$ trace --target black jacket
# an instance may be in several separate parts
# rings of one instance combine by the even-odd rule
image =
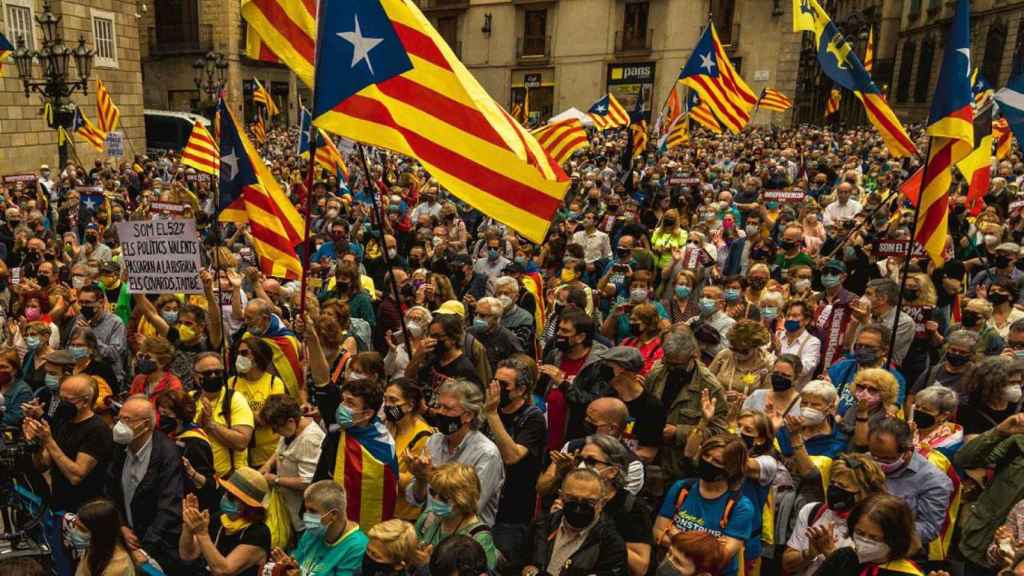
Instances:
[[[168,565],[174,566],[178,561],[178,542],[182,526],[181,503],[183,497],[182,468],[179,451],[174,442],[157,430],[153,434],[151,452],[148,467],[132,498],[131,507],[132,529],[139,539],[141,547],[167,569]],[[108,472],[107,491],[127,523],[128,516],[125,509],[123,488],[121,479],[125,464],[127,447],[117,446]]]
[[[623,576],[628,574],[626,546],[614,527],[606,518],[602,516],[592,528],[583,544],[570,558],[562,570],[560,576]],[[529,563],[545,572],[547,568],[555,541],[554,533],[562,521],[562,512],[558,511],[538,518],[530,525],[530,548]]]

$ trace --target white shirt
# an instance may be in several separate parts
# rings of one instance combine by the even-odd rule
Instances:
[[[311,423],[287,445],[284,436],[279,439],[276,455],[277,459],[276,468],[278,476],[287,478],[298,477],[308,483],[312,482],[320,455],[325,433],[317,423]],[[303,491],[297,491],[281,486],[277,487],[285,502],[293,528],[297,532],[305,529],[300,514],[303,503]]]
[[[807,531],[811,513],[819,503],[809,503],[802,507],[799,512],[790,537],[787,543],[787,547],[801,552],[809,548],[809,540],[807,536]],[[830,509],[825,508],[816,522],[813,522],[812,526],[826,526],[832,523],[835,546],[836,549],[844,547],[852,547],[853,543],[848,534],[846,520],[835,515]],[[801,574],[803,576],[809,576],[816,573],[824,560],[824,555],[813,560]]]
[[[850,197],[845,204],[841,204],[839,200],[834,201],[827,206],[823,213],[823,225],[827,227],[835,223],[840,220],[849,220],[862,211],[862,205],[857,201]]]
[[[803,330],[802,334],[794,341],[791,344],[786,331],[778,331],[778,337],[780,345],[779,355],[786,354],[793,354],[799,357],[802,365],[802,369],[799,381],[802,382],[806,381],[814,372],[820,359],[820,340],[805,330]]]
[[[612,254],[609,237],[606,233],[596,229],[590,234],[585,230],[576,231],[572,238],[572,243],[580,244],[584,249],[584,261],[588,264],[604,258],[610,258]]]

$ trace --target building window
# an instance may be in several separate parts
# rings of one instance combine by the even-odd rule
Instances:
[[[1018,24],[1016,40],[1011,66],[1010,76],[1016,76],[1021,70],[1024,65],[1024,19],[1021,19]]]
[[[912,17],[920,14],[922,5],[922,0],[911,0],[910,4],[909,13]]]
[[[933,65],[935,46],[935,41],[931,36],[927,36],[923,42],[919,60],[913,96],[915,102],[922,103],[927,101],[928,97],[930,78]]]
[[[986,40],[983,58],[981,66],[982,75],[989,85],[994,87],[999,85],[1000,75],[1007,34],[1005,22],[996,22],[990,28]]]
[[[23,39],[27,48],[31,49],[35,48],[34,35],[34,23],[32,0],[6,0],[4,15],[6,19],[7,35],[10,42],[17,48],[19,40]]]
[[[720,42],[724,45],[734,44],[732,36],[733,21],[735,10],[735,0],[712,0],[710,8],[711,12],[711,17],[714,23]]]
[[[631,50],[644,49],[649,41],[648,36],[648,24],[649,4],[646,2],[633,2],[625,4],[624,9],[624,15],[622,41],[622,48],[626,50]]]
[[[440,36],[449,46],[456,55],[461,58],[461,44],[458,38],[458,16],[444,16],[438,18],[435,26]]]
[[[896,95],[896,101],[900,103],[908,102],[911,77],[916,50],[916,43],[912,40],[907,39],[904,43],[902,55],[898,76]]]
[[[541,56],[546,55],[547,29],[546,21],[547,15],[547,9],[538,9],[534,10],[526,10],[524,14],[524,40],[522,54],[528,56]]]
[[[94,44],[96,52],[95,61],[96,66],[117,67],[117,51],[115,25],[115,18],[114,13],[91,9]]]
[[[156,45],[160,47],[161,51],[174,50],[198,50],[200,46],[199,21],[197,0],[162,0],[154,3],[155,13],[154,21],[156,25],[154,31],[154,38]]]

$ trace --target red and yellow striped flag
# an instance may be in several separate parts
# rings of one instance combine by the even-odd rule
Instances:
[[[784,112],[792,107],[792,101],[782,93],[772,88],[765,88],[762,93],[759,103],[759,107],[769,110],[779,112]]]
[[[600,131],[629,125],[629,114],[617,99],[612,93],[608,93],[592,105],[588,111],[589,115],[595,126]]]
[[[1010,130],[1009,124],[1006,118],[1000,118],[993,122],[992,132],[995,145],[995,156],[997,160],[1001,160],[1007,157],[1011,151],[1012,145],[1012,134]]]
[[[689,142],[689,119],[688,115],[681,115],[675,119],[669,128],[665,141],[665,149],[671,149],[683,145]]]
[[[702,104],[707,104],[719,121],[734,133],[738,133],[749,123],[752,111],[757,102],[757,97],[743,79],[736,71],[720,41],[713,23],[709,22],[679,76],[681,81],[698,93]]]
[[[316,164],[332,173],[340,173],[346,182],[349,178],[349,171],[343,157],[330,136],[322,130],[318,128],[321,138],[316,149]]]
[[[348,519],[368,528],[393,517],[397,493],[397,464],[394,445],[380,439],[392,437],[378,419],[369,426],[341,431],[331,478],[345,489],[347,496],[347,515]]]
[[[631,124],[630,128],[632,140],[632,151],[633,157],[639,156],[645,152],[648,144],[648,133],[646,120],[642,120],[641,122]]]
[[[253,135],[253,139],[262,145],[266,142],[266,127],[262,115],[258,114],[257,113],[255,121],[251,125],[250,129]]]
[[[837,88],[833,88],[830,92],[826,105],[825,116],[827,118],[836,112],[837,112],[840,106],[842,95],[841,91]]]
[[[246,24],[246,42],[245,55],[254,60],[265,62],[281,64],[280,60],[266,44],[262,40],[258,33],[257,34],[247,22]]]
[[[865,55],[863,65],[866,72],[870,75],[873,69],[874,61],[873,27],[869,27],[869,33],[865,50]]]
[[[312,87],[314,75],[314,60],[317,20],[316,22],[317,0],[241,0],[241,16],[248,23],[249,31],[258,34],[263,44],[297,75],[307,86]]]
[[[705,103],[701,103],[693,107],[689,112],[690,119],[696,122],[705,128],[717,134],[722,133],[722,127],[709,107]]]
[[[99,129],[105,133],[115,130],[118,123],[120,114],[119,109],[114,103],[109,92],[101,80],[96,78],[96,91]]]
[[[575,152],[589,146],[589,141],[585,130],[581,121],[575,117],[551,124],[545,125],[530,132],[541,146],[559,165],[564,165]]]
[[[258,79],[254,79],[255,87],[253,94],[253,100],[254,104],[258,104],[264,106],[269,116],[274,116],[278,114],[279,110],[271,95],[267,89],[262,85]]]
[[[215,176],[219,174],[220,159],[217,146],[209,132],[198,120],[194,125],[188,141],[181,154],[181,160],[182,164],[189,166],[201,172]]]

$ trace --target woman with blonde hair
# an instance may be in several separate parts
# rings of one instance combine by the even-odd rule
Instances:
[[[766,350],[765,346],[770,342],[770,335],[765,327],[757,321],[744,319],[735,322],[726,335],[730,346],[718,353],[708,367],[725,390],[726,397],[733,406],[734,412],[738,412],[740,404],[754,391],[758,389],[767,388],[770,384],[771,369],[775,359],[772,353]]]
[[[936,308],[937,294],[933,283],[927,274],[918,272],[909,274],[906,283],[904,312],[911,316],[915,324],[915,335],[900,369],[908,383],[916,382],[920,376],[930,368],[932,351],[942,348],[944,340],[942,327],[946,326],[944,314]]]
[[[761,294],[758,304],[760,311],[760,320],[770,334],[774,334],[782,327],[784,320],[781,316],[781,312],[785,302],[784,296],[778,291],[766,291]]]
[[[476,513],[481,490],[479,478],[473,467],[457,462],[451,462],[434,469],[429,481],[429,488],[432,495],[429,501],[429,505],[419,517],[415,525],[418,540],[424,545],[436,546],[446,539],[457,534],[469,536],[475,540],[485,549],[490,570],[496,566],[498,553],[489,527],[478,518]]]
[[[406,521],[397,518],[378,523],[367,531],[368,542],[365,555],[362,562],[362,574],[369,576],[383,574],[401,574],[411,567],[422,564],[427,557],[420,552],[419,544],[414,526]]]
[[[658,226],[654,230],[651,237],[651,248],[655,255],[655,263],[659,270],[671,265],[673,249],[682,248],[687,244],[688,233],[680,227],[679,212],[673,208],[665,211]]]
[[[698,310],[695,301],[697,292],[696,287],[698,283],[694,272],[690,270],[680,270],[674,276],[674,281],[666,287],[663,301],[663,305],[669,316],[670,321],[674,324],[688,320],[697,314]]]
[[[897,404],[899,385],[895,377],[885,368],[864,368],[857,372],[853,382],[853,392],[854,400],[844,415],[841,425],[842,429],[853,436],[853,446],[866,446],[868,442],[869,423],[872,419],[899,414],[899,408]]]
[[[131,394],[144,394],[154,402],[157,396],[165,390],[173,389],[177,390],[183,388],[181,381],[174,373],[168,370],[169,366],[174,359],[175,348],[166,338],[154,334],[145,338],[142,343],[136,356],[135,373],[129,392]]]

